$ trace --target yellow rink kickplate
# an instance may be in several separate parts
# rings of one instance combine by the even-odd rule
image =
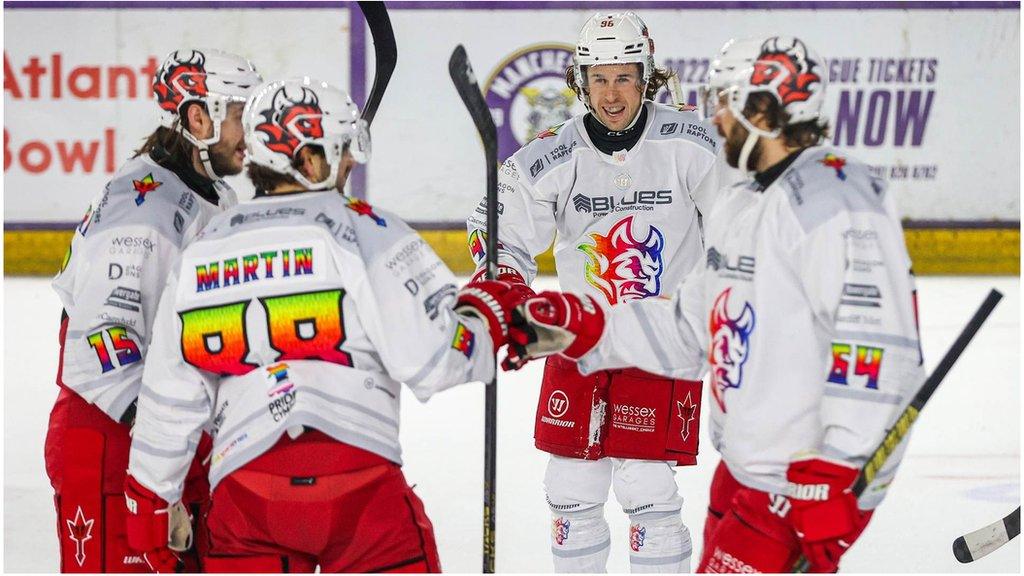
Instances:
[[[1020,228],[908,228],[905,232],[907,246],[917,275],[1020,275]],[[4,274],[15,276],[52,276],[59,270],[74,230],[67,229],[57,230],[33,229],[29,230],[4,230]],[[475,268],[468,252],[465,229],[444,230],[421,230],[420,234],[456,274],[468,274]],[[541,274],[554,274],[554,260],[550,250],[538,257],[538,267]]]

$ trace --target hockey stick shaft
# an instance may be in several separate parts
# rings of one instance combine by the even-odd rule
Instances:
[[[1003,294],[993,288],[986,298],[928,378],[924,382],[909,404],[899,416],[892,427],[888,430],[883,440],[875,450],[861,469],[851,489],[858,498],[875,478],[882,467],[908,433],[925,405],[1001,299]],[[809,566],[806,558],[801,556],[796,563],[793,571],[799,573],[806,572]]]
[[[449,71],[453,82],[476,127],[484,146],[487,170],[486,189],[487,216],[486,231],[486,278],[495,279],[497,275],[498,230],[497,197],[497,132],[491,115],[468,60],[468,56],[463,46],[459,45],[454,50],[449,62]],[[496,419],[497,411],[497,398],[496,375],[497,358],[495,358],[495,373],[485,391],[485,402],[483,546],[483,573],[494,573],[495,566],[496,459],[497,439]]]
[[[954,555],[959,562],[968,563],[983,557],[1000,547],[1020,534],[1020,506],[1005,517],[989,525],[957,538],[953,544]]]
[[[397,48],[393,30],[384,2],[361,1],[357,3],[365,18],[373,40],[375,59],[375,67],[373,84],[362,111],[362,119],[371,125],[397,63]]]

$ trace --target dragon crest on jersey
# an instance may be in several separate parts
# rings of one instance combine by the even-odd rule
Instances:
[[[720,409],[725,413],[724,393],[729,388],[739,388],[742,382],[743,367],[749,356],[749,338],[755,324],[755,311],[748,302],[744,302],[742,312],[736,317],[729,316],[728,310],[729,306],[728,301],[732,288],[727,288],[717,296],[710,312],[709,327],[711,338],[708,360],[711,366],[712,384],[712,393]]]
[[[816,70],[819,66],[817,61],[811,60],[803,42],[794,38],[791,46],[780,46],[778,38],[774,38],[762,45],[762,51],[754,65],[750,81],[752,86],[766,86],[780,80],[777,92],[784,106],[794,102],[807,101],[813,93],[808,88],[814,83],[821,83],[821,78]],[[780,79],[782,73],[786,76]]]
[[[585,265],[585,275],[587,282],[599,290],[611,304],[650,297],[660,294],[660,278],[664,268],[662,254],[665,245],[663,234],[655,226],[650,226],[644,241],[638,241],[633,229],[634,218],[630,215],[613,225],[606,237],[598,233],[588,234],[594,244],[583,243],[576,248],[586,254],[589,260]]]
[[[153,88],[156,95],[161,109],[171,112],[176,112],[186,93],[193,96],[205,96],[209,93],[206,83],[205,56],[202,52],[195,50],[190,50],[187,56],[175,51],[168,62],[157,72]]]

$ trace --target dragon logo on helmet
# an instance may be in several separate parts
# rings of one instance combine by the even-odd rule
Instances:
[[[172,53],[157,72],[153,87],[159,106],[164,110],[176,113],[186,94],[195,97],[205,97],[208,93],[206,81],[205,56],[202,52],[191,49],[186,57],[179,50]]]
[[[267,135],[264,145],[273,152],[282,153],[291,159],[305,139],[323,138],[324,134],[322,119],[323,112],[319,104],[319,99],[315,92],[305,87],[301,87],[301,93],[297,99],[289,96],[284,86],[274,94],[269,108],[260,113],[265,120],[255,127],[255,131]]]
[[[776,90],[783,106],[796,102],[807,101],[813,95],[809,87],[815,83],[821,83],[821,78],[817,71],[819,63],[810,59],[806,46],[799,39],[793,38],[790,46],[780,45],[780,38],[771,38],[763,44],[752,73],[750,83],[755,86],[768,86],[784,73],[785,77]]]

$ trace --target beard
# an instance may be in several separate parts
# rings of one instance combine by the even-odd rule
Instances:
[[[749,166],[757,166],[762,150],[760,138],[755,144],[749,156],[747,163],[749,165],[744,167],[739,166],[740,155],[743,147],[750,132],[740,122],[735,122],[728,134],[725,137],[725,152],[728,165],[733,168],[738,168],[745,171],[749,169]]]
[[[241,162],[236,162],[235,156],[235,152],[237,148],[237,143],[230,144],[222,140],[209,147],[210,158],[210,162],[218,177],[231,176],[241,173],[243,166]]]

